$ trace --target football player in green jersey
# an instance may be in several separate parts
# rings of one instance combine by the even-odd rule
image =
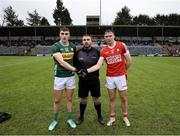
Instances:
[[[65,90],[67,102],[67,122],[71,128],[76,128],[76,125],[73,119],[72,114],[72,102],[73,92],[75,88],[75,78],[74,73],[76,70],[74,66],[73,68],[73,56],[76,49],[74,44],[70,42],[69,43],[70,32],[68,28],[61,28],[60,31],[59,35],[60,37],[60,41],[55,43],[52,47],[53,56],[54,62],[54,96],[55,96],[53,108],[53,118],[51,123],[49,126],[48,130],[52,130],[57,126],[58,122],[58,116],[59,106],[62,98],[63,90]]]

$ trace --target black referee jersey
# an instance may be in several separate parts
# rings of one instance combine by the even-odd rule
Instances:
[[[91,48],[87,50],[88,49],[82,48],[75,53],[74,56],[74,66],[78,69],[87,69],[95,65],[96,64],[97,64],[98,59],[99,61],[100,54],[99,50],[95,49],[97,48],[91,47]],[[85,77],[89,79],[94,79],[99,77],[99,70],[91,73],[87,73],[89,74]]]

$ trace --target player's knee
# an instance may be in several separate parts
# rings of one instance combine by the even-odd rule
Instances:
[[[114,102],[115,100],[115,98],[113,97],[111,97],[109,98],[110,102]]]
[[[127,100],[127,98],[126,93],[121,93],[120,98],[121,96],[121,101],[124,102],[128,101]]]
[[[128,101],[127,100],[127,99],[126,95],[122,95],[121,97],[121,101],[124,102]]]
[[[60,103],[60,99],[55,99],[54,102],[55,104],[59,104]]]
[[[85,98],[81,98],[80,101],[81,104],[87,104],[87,99]]]
[[[67,101],[70,102],[72,102],[72,97],[67,97]]]

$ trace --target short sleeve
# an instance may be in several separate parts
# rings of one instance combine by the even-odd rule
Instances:
[[[129,51],[125,43],[122,42],[123,48],[124,46],[124,52],[123,50],[124,55],[129,54]]]
[[[104,54],[104,50],[102,49],[100,52],[100,57],[101,57],[105,58]]]
[[[59,52],[59,49],[57,45],[55,44],[54,44],[51,49],[53,53],[55,53]]]

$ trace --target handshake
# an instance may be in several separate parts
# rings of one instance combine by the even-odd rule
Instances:
[[[75,71],[80,78],[85,78],[86,77],[88,73],[87,69],[76,69]]]

